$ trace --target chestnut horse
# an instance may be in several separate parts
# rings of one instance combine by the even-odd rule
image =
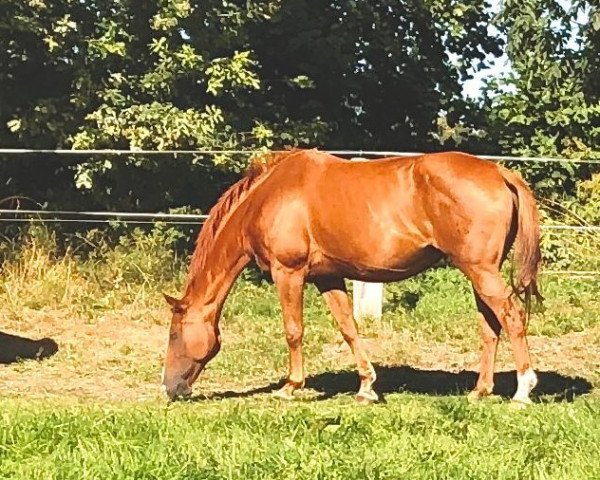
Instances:
[[[497,164],[462,153],[440,153],[404,158],[387,158],[365,162],[350,162],[316,150],[295,150],[270,156],[267,162],[253,164],[244,178],[228,189],[211,211],[197,239],[184,296],[181,300],[164,295],[173,312],[162,383],[170,399],[191,394],[191,385],[220,348],[219,319],[224,301],[235,279],[251,260],[271,273],[282,305],[284,329],[290,353],[288,380],[277,395],[288,398],[304,384],[302,344],[303,332],[303,286],[312,281],[322,294],[356,360],[361,382],[357,400],[367,402],[378,400],[373,388],[376,376],[359,336],[344,278],[376,282],[398,281],[415,275],[446,257],[472,282],[478,310],[483,348],[479,377],[471,396],[480,397],[492,393],[495,356],[500,332],[504,327],[510,339],[516,364],[518,385],[514,400],[527,403],[537,380],[531,365],[526,336],[526,316],[514,297],[524,295],[528,305],[531,295],[539,296],[537,281],[540,252],[539,214],[531,191],[520,177]],[[499,271],[513,243],[518,270],[509,289]]]

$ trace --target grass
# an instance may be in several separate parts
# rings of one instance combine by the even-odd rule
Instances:
[[[18,335],[26,345],[46,336],[58,343],[57,353],[42,361],[22,360],[0,367],[0,479],[135,478],[479,478],[600,479],[600,356],[598,281],[591,279],[544,276],[545,310],[534,315],[530,323],[530,343],[535,368],[540,372],[539,403],[525,410],[515,410],[506,399],[514,390],[513,360],[506,341],[500,347],[496,382],[501,399],[468,404],[463,393],[474,384],[480,350],[474,304],[468,282],[454,269],[438,269],[402,283],[385,286],[384,320],[360,325],[366,344],[379,372],[379,390],[386,402],[366,408],[356,405],[352,396],[358,382],[352,358],[315,288],[307,287],[305,302],[307,388],[294,403],[276,401],[268,393],[285,373],[288,359],[274,287],[245,275],[230,294],[222,318],[223,350],[200,377],[194,402],[167,404],[158,387],[170,316],[159,292],[178,293],[185,275],[185,260],[173,253],[177,235],[161,226],[148,233],[139,231],[109,244],[95,231],[66,244],[45,230],[33,230],[18,242],[3,242],[0,296],[0,348],[10,346],[1,334]]]
[[[330,401],[285,403],[263,398],[168,405],[160,404],[56,404],[0,401],[0,471],[4,478],[51,479],[143,478],[198,479],[255,479],[382,478],[441,479],[449,478],[556,479],[600,479],[600,401],[578,401],[572,404],[547,404],[519,412],[504,403],[468,404],[464,398],[434,398],[402,394],[389,395],[386,404],[366,408],[357,406],[349,397]]]

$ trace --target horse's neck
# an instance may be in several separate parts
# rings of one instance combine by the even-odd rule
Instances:
[[[218,321],[222,306],[235,280],[249,261],[249,257],[244,251],[240,226],[235,222],[228,222],[220,230],[206,253],[206,260],[203,266],[199,271],[191,272],[186,293],[186,297],[191,304],[202,309],[208,309],[209,313],[215,315],[215,321]]]

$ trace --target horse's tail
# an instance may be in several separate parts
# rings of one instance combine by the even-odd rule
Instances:
[[[517,231],[514,243],[514,250],[513,265],[517,266],[516,272],[512,268],[511,277],[512,289],[515,294],[523,298],[528,318],[531,308],[531,299],[533,295],[539,303],[543,300],[538,285],[538,277],[541,260],[540,239],[540,222],[539,213],[534,196],[530,188],[521,177],[501,166],[500,171],[507,185],[514,195],[515,208],[517,212]]]

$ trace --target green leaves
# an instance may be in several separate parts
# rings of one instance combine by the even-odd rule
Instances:
[[[261,86],[258,76],[250,69],[257,64],[251,59],[249,51],[241,52],[236,51],[232,58],[217,58],[211,61],[210,66],[206,68],[206,73],[208,77],[207,92],[216,96],[224,90],[232,90],[238,87],[245,87],[257,89]]]
[[[126,57],[126,45],[134,38],[118,22],[114,20],[102,19],[97,26],[98,37],[91,37],[88,41],[89,54],[93,57],[95,56],[104,59],[111,55],[114,55],[122,57]]]
[[[488,90],[487,108],[492,125],[491,131],[504,151],[518,155],[576,158],[600,158],[599,138],[596,126],[600,124],[600,92],[586,89],[586,83],[594,57],[593,52],[575,48],[573,38],[582,46],[590,41],[590,30],[579,26],[575,21],[581,11],[591,8],[591,4],[584,0],[567,12],[559,1],[523,0],[507,0],[501,13],[499,26],[508,37],[507,51],[514,73],[504,76]],[[588,166],[564,165],[528,166],[524,169],[539,191],[548,195],[573,194],[577,177],[587,174]]]
[[[19,119],[13,119],[7,122],[7,126],[11,132],[15,133],[16,132],[21,128],[21,120]]]
[[[71,14],[66,14],[55,21],[50,30],[46,30],[46,35],[43,40],[47,47],[50,53],[60,49],[61,45],[64,43],[66,38],[69,33],[76,32],[77,27],[77,23],[71,19]]]
[[[151,70],[139,78],[139,85],[141,90],[147,93],[168,98],[172,93],[172,85],[178,78],[194,74],[196,70],[200,68],[202,63],[202,57],[195,51],[194,47],[185,44],[175,50],[169,49],[167,37],[161,37],[153,40],[149,46],[151,52],[157,55],[158,59]]]
[[[600,30],[600,11],[595,11],[591,16],[591,24],[592,22],[593,29],[597,31]]]
[[[134,105],[121,109],[116,109],[107,105],[103,105],[96,111],[88,115],[87,119],[95,122],[97,128],[84,130],[73,137],[74,148],[80,149],[92,148],[96,143],[110,143],[124,139],[128,142],[128,148],[133,150],[148,149],[159,149],[195,148],[218,143],[218,129],[223,127],[224,118],[222,110],[214,106],[206,106],[203,111],[192,109],[182,110],[171,104],[153,103]]]
[[[178,25],[180,20],[188,17],[192,9],[189,0],[160,0],[161,8],[157,14],[152,19],[150,23],[154,30],[158,30],[167,31],[172,29]]]

